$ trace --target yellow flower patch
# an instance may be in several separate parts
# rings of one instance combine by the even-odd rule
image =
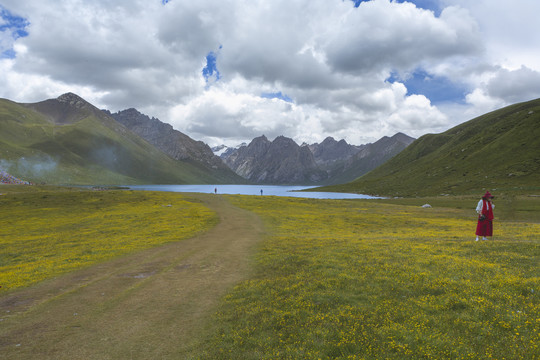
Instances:
[[[198,232],[209,228],[217,221],[214,213],[199,203],[191,202],[180,194],[158,192],[154,193],[125,191],[104,191],[100,192],[82,191],[51,191],[53,192],[7,194],[0,197],[0,286],[3,291],[29,285],[51,277],[121,255],[166,243],[180,240],[191,237]]]

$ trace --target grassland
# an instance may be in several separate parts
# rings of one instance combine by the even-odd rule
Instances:
[[[163,193],[148,194],[143,192],[123,191],[95,191],[71,188],[57,189],[52,191],[47,188],[12,186],[0,186],[0,192],[4,193],[0,198],[0,241],[1,245],[0,258],[0,285],[4,291],[30,285],[51,277],[123,255],[151,247],[191,237],[197,233],[211,228],[217,221],[216,215],[202,204],[189,201],[177,194]]]
[[[266,221],[270,234],[257,256],[256,276],[236,287],[225,299],[217,317],[219,325],[213,340],[209,342],[205,358],[238,359],[531,359],[540,357],[540,311],[539,290],[540,228],[537,211],[535,222],[496,220],[496,241],[474,242],[475,219],[472,202],[464,209],[387,204],[376,201],[325,201],[276,198],[234,197],[232,203],[257,213]]]
[[[40,245],[39,236],[52,245],[35,250],[26,246],[1,251],[2,264],[17,262],[21,276],[39,260],[58,257],[59,270],[43,275],[43,279],[71,270],[62,266],[74,262],[94,273],[89,281],[21,314],[3,315],[5,332],[0,331],[0,351],[18,358],[35,355],[45,358],[96,359],[108,358],[217,359],[529,359],[540,358],[540,267],[540,198],[513,196],[496,201],[495,240],[474,242],[476,198],[442,197],[423,199],[355,200],[318,200],[270,197],[181,195],[168,193],[98,192],[72,190],[44,191],[38,189],[0,195],[0,206],[8,205],[13,215],[2,209],[2,242],[8,242],[20,232],[27,235],[27,244]],[[46,283],[43,295],[52,292],[48,282],[29,277],[23,288],[0,292],[0,304],[25,301],[26,295]],[[97,254],[98,267],[84,263],[87,253]],[[264,237],[257,233],[257,216],[264,220]],[[144,279],[117,275],[146,273]],[[191,254],[200,251],[207,253],[197,261]],[[83,275],[77,274],[71,282],[77,285]],[[171,224],[184,224],[188,232]],[[151,255],[141,248],[153,246]],[[250,260],[250,268],[237,263]],[[63,289],[71,280],[61,280]],[[420,207],[427,201],[433,208]],[[76,252],[77,244],[86,244]]]

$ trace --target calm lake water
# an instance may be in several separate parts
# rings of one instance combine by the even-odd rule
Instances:
[[[253,195],[261,196],[261,191],[263,196],[283,196],[304,198],[327,199],[374,199],[378,197],[368,196],[370,195],[343,193],[317,192],[295,192],[295,191],[313,188],[308,186],[285,186],[263,185],[139,185],[135,186],[129,186],[130,189],[137,190],[180,192],[213,193],[217,190],[216,194],[230,194]]]

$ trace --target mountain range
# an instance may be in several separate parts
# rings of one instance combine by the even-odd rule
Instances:
[[[18,103],[5,99],[0,99],[0,170],[13,177],[36,183],[72,184],[127,184],[246,183],[285,184],[329,184],[342,179],[351,180],[370,170],[404,148],[413,139],[400,135],[406,142],[397,146],[393,142],[386,147],[379,148],[374,144],[356,146],[329,138],[319,144],[298,146],[293,140],[282,136],[270,141],[263,136],[255,139],[248,145],[222,153],[222,157],[216,156],[207,144],[193,139],[156,118],[150,117],[132,108],[114,113],[99,109],[74,93],[66,93],[55,99],[50,99],[36,103]]]
[[[478,193],[484,190],[519,193],[537,192],[540,188],[540,99],[512,105],[478,117],[439,134],[427,134],[415,140],[401,133],[364,145],[353,145],[329,137],[319,144],[296,144],[292,139],[281,136],[271,141],[264,136],[253,139],[250,143],[235,149],[222,149],[218,157],[205,143],[194,140],[167,124],[131,108],[115,113],[99,109],[75,94],[67,93],[57,98],[29,104],[0,99],[0,168],[3,182],[25,182],[62,184],[205,184],[240,183],[289,184],[328,184],[322,191],[354,192],[390,196],[413,196]]]
[[[226,164],[238,174],[247,179],[255,183],[268,184],[302,184],[319,183],[327,179],[327,173],[318,168],[312,153],[307,146],[299,146],[292,139],[281,136],[277,137],[274,141],[270,141],[264,136],[253,139],[249,145],[242,147],[228,155],[225,159]]]
[[[143,121],[134,121],[134,132],[112,117],[110,113],[102,111],[75,94],[67,93],[57,98],[29,104],[18,103],[0,98],[0,169],[18,178],[38,183],[71,184],[136,184],[237,183],[246,181],[224,165],[219,157],[214,156],[210,149],[204,144],[187,139],[167,126],[150,119],[148,128],[145,133]],[[174,152],[170,155],[153,145],[151,137],[156,134],[152,125],[164,129],[165,139],[177,136],[185,145],[171,146]],[[148,134],[148,141],[136,132]]]
[[[322,191],[352,192],[392,196],[418,196],[448,194],[483,194],[486,189],[499,193],[538,194],[540,187],[540,99],[508,106],[473,119],[439,134],[428,134],[421,137],[397,155],[376,169],[353,181],[345,184],[321,188]]]
[[[289,138],[281,136],[270,142],[264,135],[255,139],[248,145],[244,145],[237,148],[231,148],[215,147],[214,151],[219,152],[227,165],[238,174],[254,183],[269,184],[335,184],[350,181],[372,170],[400,152],[415,140],[401,132],[391,137],[383,137],[375,143],[357,146],[348,144],[345,140],[337,141],[331,137],[327,137],[323,142],[309,145],[305,144],[299,145]]]

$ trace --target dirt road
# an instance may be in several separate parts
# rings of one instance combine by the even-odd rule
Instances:
[[[188,359],[203,337],[220,298],[235,284],[246,278],[249,272],[249,259],[263,235],[263,225],[256,215],[233,206],[221,195],[192,195],[217,212],[221,220],[215,228],[194,238],[151,249],[104,263],[54,279],[0,298],[0,359]]]

